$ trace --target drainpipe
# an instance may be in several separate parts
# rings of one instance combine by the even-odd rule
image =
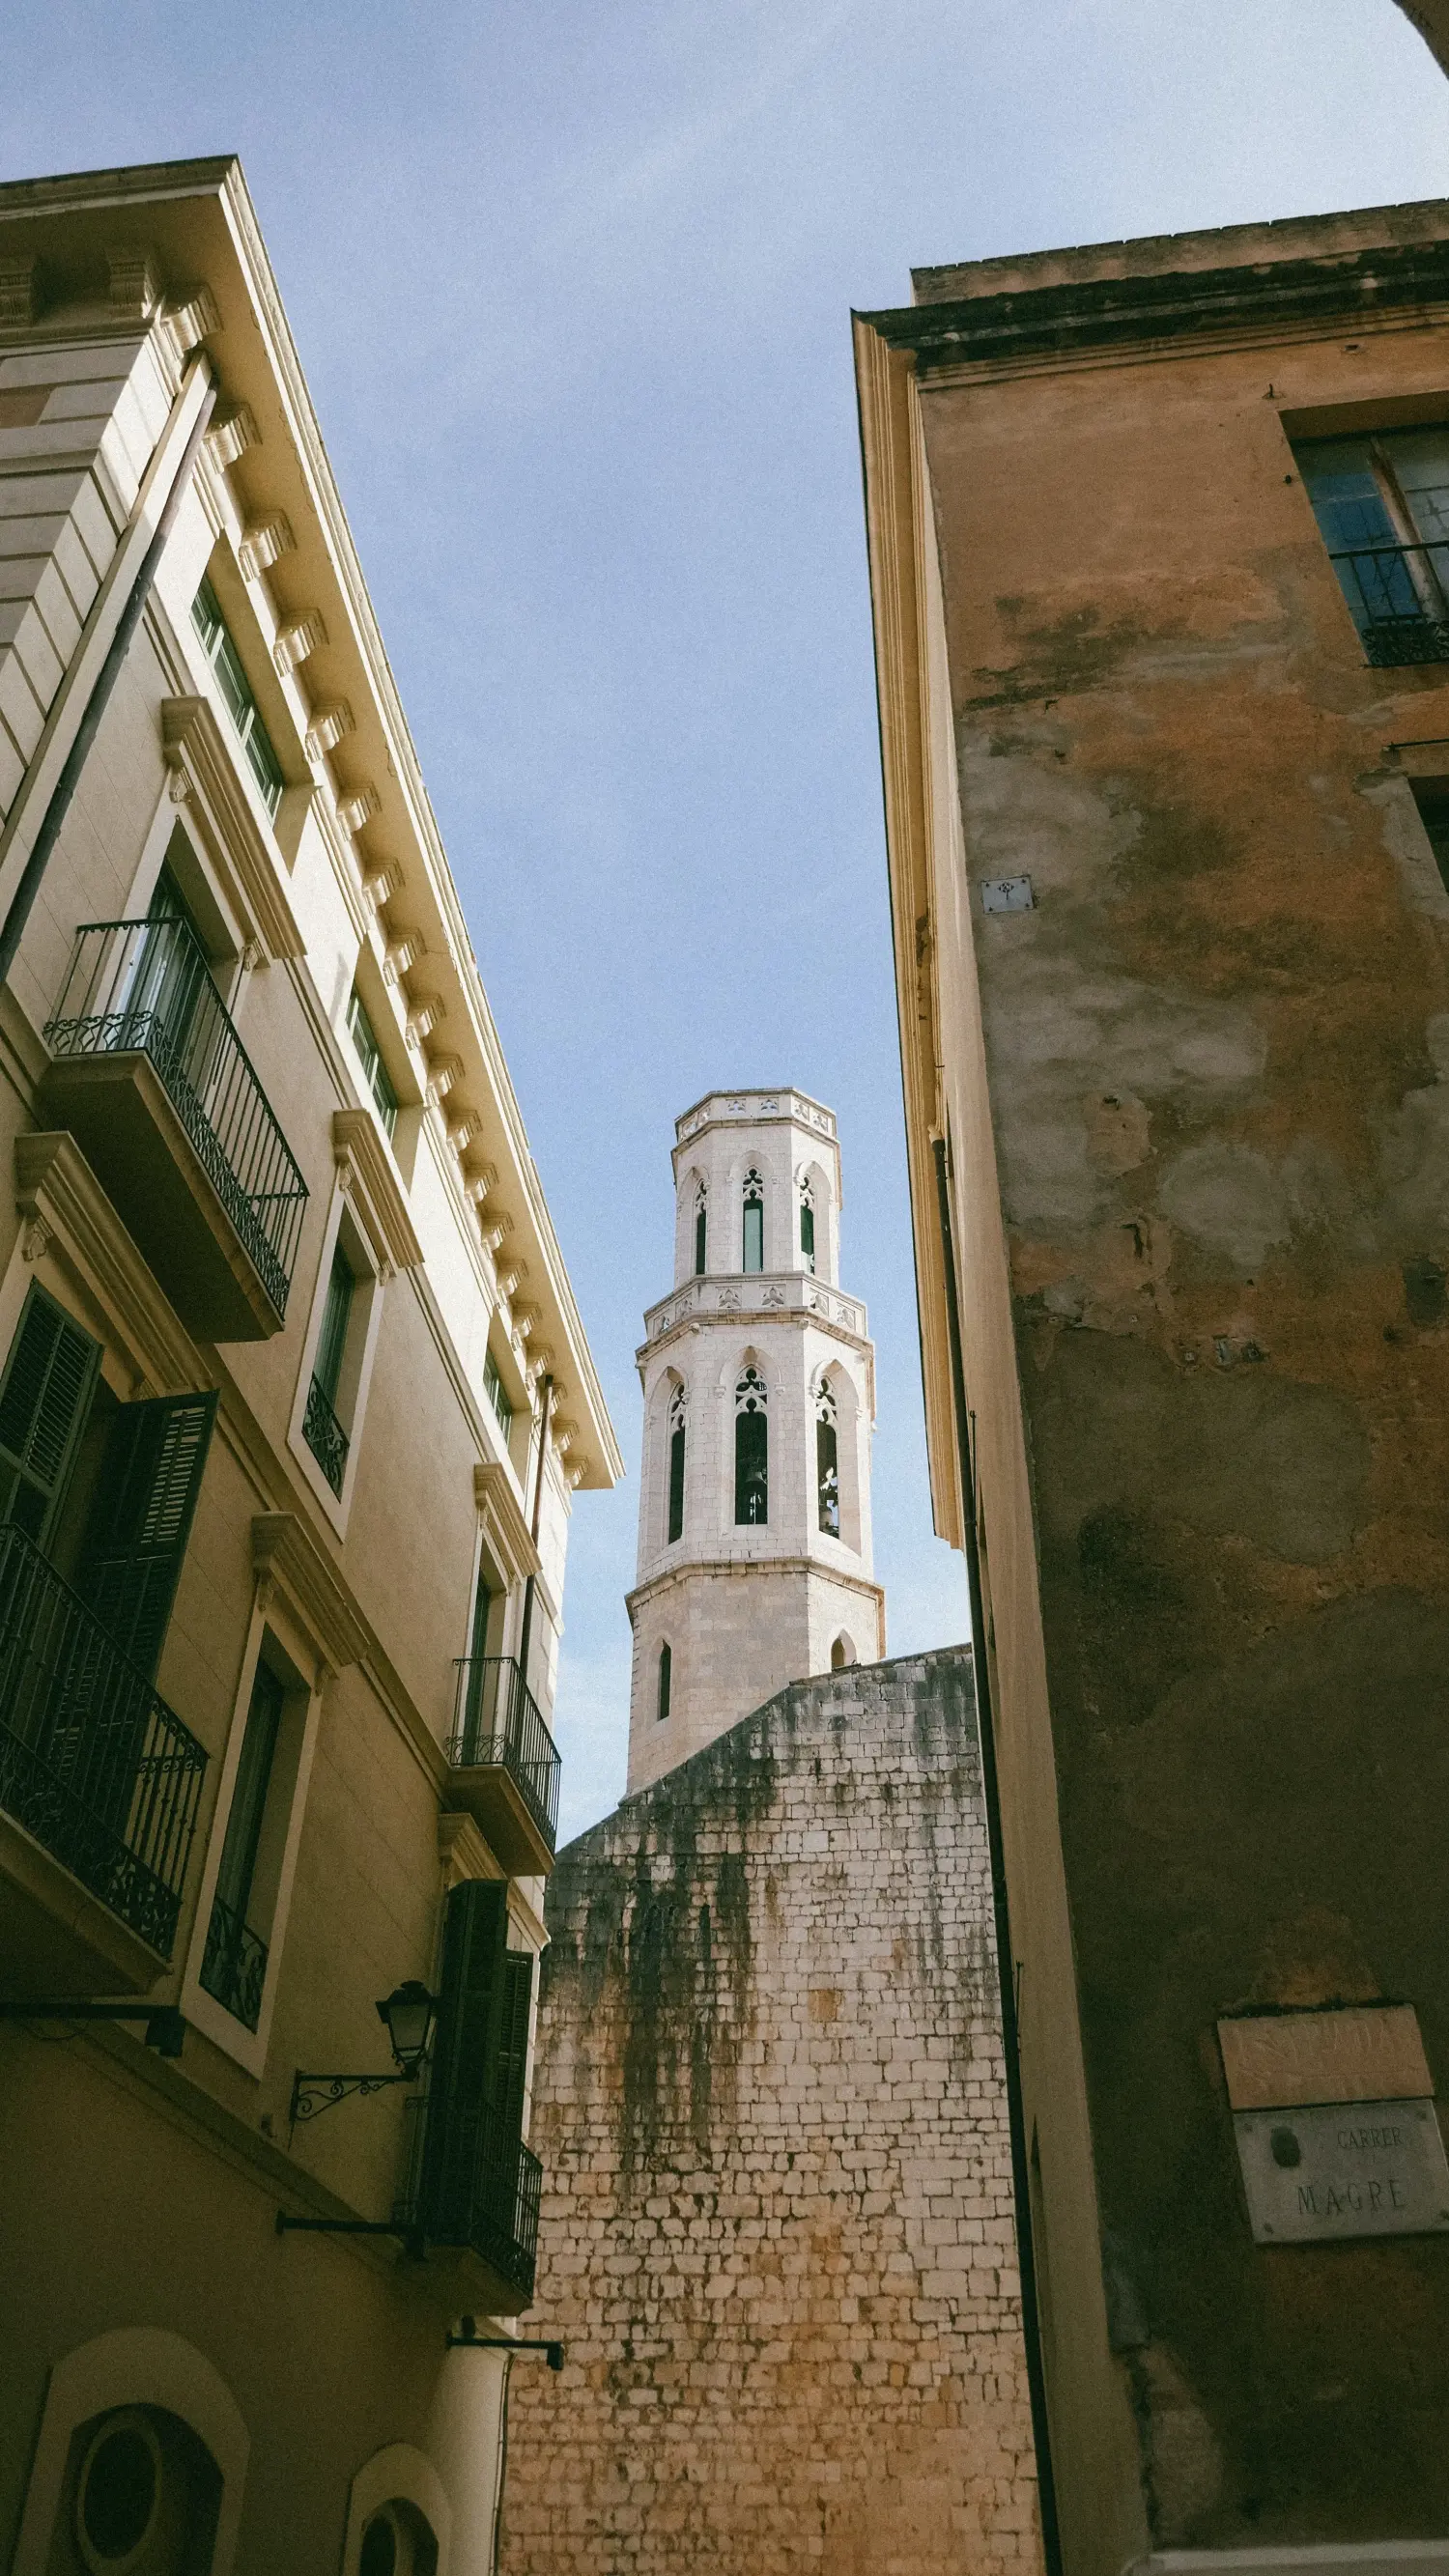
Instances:
[[[541,1504],[548,1429],[554,1380],[547,1374],[542,1382],[538,1457],[531,1520],[531,1536],[536,1552],[541,1528]],[[518,1658],[521,1677],[525,1688],[529,1687],[528,1664],[536,1577],[531,1572],[526,1581]]]
[[[154,533],[139,566],[109,648],[89,694],[77,731],[48,803],[0,931],[0,983],[7,979],[39,888],[133,636],[147,602],[165,546],[173,528],[217,397],[217,386],[205,357],[198,362],[207,380],[201,403]],[[143,505],[144,494],[138,497],[133,522]]]
[[[980,1755],[991,1873],[1024,2343],[1037,2471],[1040,2523],[1047,2576],[1062,2576],[1062,2559],[1037,2291],[1037,2271],[1021,2076],[1015,1972],[1011,1940],[993,1707],[980,1564],[972,1421],[967,1402],[945,1139],[933,1139],[971,1621],[976,1650],[973,1660]]]

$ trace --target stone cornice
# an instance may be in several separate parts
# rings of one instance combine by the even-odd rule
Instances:
[[[164,699],[161,706],[163,755],[171,775],[173,800],[190,806],[228,895],[269,959],[300,957],[305,953],[305,940],[294,915],[269,838],[259,822],[230,744],[209,701],[197,695]]]
[[[943,368],[1067,357],[1079,351],[1226,334],[1311,331],[1319,324],[1348,327],[1415,309],[1449,307],[1449,240],[1381,246],[1300,259],[1264,259],[1205,270],[1148,270],[1132,276],[1069,280],[997,294],[983,294],[864,314],[857,318],[890,347],[913,352],[923,378]]]
[[[884,1588],[869,1579],[853,1575],[810,1556],[784,1556],[776,1558],[722,1559],[693,1559],[649,1577],[626,1594],[625,1603],[632,1625],[637,1607],[664,1591],[703,1576],[722,1580],[750,1578],[753,1582],[766,1575],[812,1576],[884,1607]]]
[[[259,1586],[279,1588],[310,1639],[321,1664],[333,1673],[363,1659],[368,1647],[368,1632],[339,1574],[302,1520],[290,1512],[269,1512],[252,1517],[252,1568]]]
[[[333,1155],[355,1215],[369,1238],[380,1273],[416,1268],[424,1258],[397,1171],[371,1110],[346,1107],[332,1113]]]

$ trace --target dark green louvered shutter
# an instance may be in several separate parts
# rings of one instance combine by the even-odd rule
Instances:
[[[93,1389],[100,1356],[99,1346],[36,1283],[31,1284],[0,1389],[0,1521],[17,1524],[37,1544],[43,1543],[53,1518]]]
[[[493,2087],[493,2103],[507,2147],[514,2150],[521,2143],[525,2095],[533,1965],[532,1955],[506,1950],[504,1962],[503,2007]]]
[[[474,2241],[479,2166],[503,2027],[506,1990],[507,1882],[474,1880],[454,1888],[448,1896],[441,1987],[424,2138],[421,2223],[426,2237],[437,2244],[463,2246]]]
[[[125,1405],[114,1420],[75,1584],[103,1625],[148,1677],[155,1677],[198,1494],[217,1404],[215,1392]]]

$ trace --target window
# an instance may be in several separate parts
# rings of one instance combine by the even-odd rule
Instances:
[[[856,1652],[852,1641],[847,1635],[841,1634],[832,1642],[830,1661],[832,1671],[840,1671],[853,1665],[856,1661]]]
[[[753,1365],[747,1366],[737,1384],[735,1426],[735,1523],[742,1526],[762,1525],[768,1522],[768,1458],[767,1391],[761,1375]]]
[[[1449,660],[1449,427],[1302,443],[1295,450],[1304,484],[1370,665],[1389,666]]]
[[[1449,778],[1418,778],[1410,781],[1411,792],[1445,888],[1449,892]]]
[[[37,1284],[31,1284],[0,1391],[0,1520],[15,1525],[40,1546],[48,1537],[76,1448],[99,1366],[100,1348]]]
[[[840,1503],[837,1446],[837,1412],[835,1396],[827,1377],[820,1382],[816,1403],[816,1454],[818,1522],[821,1531],[836,1538],[840,1537]]]
[[[672,1657],[670,1645],[666,1642],[661,1645],[658,1662],[657,1722],[665,1722],[670,1714],[671,1701]]]
[[[260,2014],[268,1955],[267,1941],[254,1926],[257,1871],[272,1784],[285,1698],[284,1685],[264,1663],[258,1662],[227,1824],[200,1979],[201,1985],[250,2030],[256,2030]]]
[[[694,1228],[694,1269],[696,1277],[704,1275],[706,1267],[707,1239],[707,1194],[702,1183],[696,1194]]]
[[[683,1385],[674,1388],[668,1411],[669,1437],[669,1469],[667,1542],[672,1544],[682,1537],[684,1510],[686,1438],[686,1399]]]
[[[807,1270],[813,1273],[816,1267],[815,1254],[815,1210],[812,1190],[807,1182],[802,1189],[800,1208],[800,1247]]]
[[[744,1187],[743,1222],[743,1253],[742,1268],[745,1273],[760,1273],[763,1268],[763,1190],[759,1171],[751,1170],[746,1176]]]
[[[510,1436],[514,1417],[514,1409],[507,1392],[495,1357],[490,1349],[485,1356],[483,1375],[484,1391],[499,1423],[506,1444]]]
[[[210,580],[203,578],[193,603],[192,620],[268,814],[275,818],[286,783],[277,756],[262,720],[243,665]]]
[[[335,1246],[303,1425],[305,1439],[334,1493],[341,1496],[349,1447],[348,1434],[339,1420],[336,1405],[356,1284],[352,1270],[340,1242]]]
[[[354,987],[348,1007],[347,1026],[373,1107],[388,1137],[392,1138],[395,1132],[399,1106],[398,1096],[389,1076],[371,1023],[360,995]]]

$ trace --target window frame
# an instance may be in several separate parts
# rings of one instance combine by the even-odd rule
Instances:
[[[271,825],[275,825],[288,782],[246,670],[246,665],[208,571],[203,571],[190,606],[190,624],[240,749],[242,759]]]

